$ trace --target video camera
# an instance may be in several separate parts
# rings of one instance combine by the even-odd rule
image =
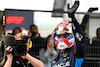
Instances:
[[[26,55],[27,48],[26,45],[27,41],[29,37],[25,36],[23,36],[22,35],[21,40],[16,40],[13,35],[4,35],[2,38],[3,44],[8,46],[12,46],[13,49],[11,53],[15,56],[22,56]]]

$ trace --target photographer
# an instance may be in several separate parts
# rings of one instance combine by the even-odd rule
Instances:
[[[32,45],[32,46],[29,50],[29,54],[30,54],[35,57],[39,59],[40,59],[39,54],[39,53],[42,48],[45,49],[46,47],[46,42],[45,38],[42,38],[39,33],[38,31],[38,27],[34,24],[32,24],[31,26],[30,24],[30,29],[28,35],[29,36],[31,37]]]
[[[32,67],[28,65],[31,63],[33,67],[44,67],[44,66],[43,62],[33,57],[29,54],[28,53],[30,40],[29,38],[27,39],[26,48],[27,50],[25,55],[20,56],[16,56],[14,55],[16,54],[12,53],[16,46],[8,46],[6,49],[6,53],[7,59],[4,65],[4,67]],[[22,36],[26,36],[28,35],[21,33],[19,33],[14,36],[16,40],[22,40]]]

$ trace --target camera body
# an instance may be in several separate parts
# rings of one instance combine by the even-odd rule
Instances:
[[[12,46],[13,49],[11,53],[15,56],[22,56],[26,55],[27,49],[27,48],[26,44],[29,37],[25,36],[21,36],[21,40],[16,40],[13,35],[5,35],[2,37],[3,45]]]
[[[16,43],[13,45],[15,46],[13,50],[13,53],[11,53],[15,56],[22,56],[26,55],[27,49],[27,48],[26,44],[29,37],[25,36],[23,36],[22,35],[21,40],[16,40]]]
[[[15,46],[12,52],[13,55],[16,56],[22,56],[26,55],[27,49],[26,44],[27,43],[22,40],[17,40],[15,44]]]

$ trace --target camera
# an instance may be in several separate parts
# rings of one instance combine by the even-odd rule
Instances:
[[[36,34],[36,32],[30,32],[32,33],[32,37],[34,37]]]
[[[4,35],[2,38],[3,44],[8,46],[12,46],[13,49],[11,53],[15,56],[22,56],[26,55],[27,48],[26,44],[29,37],[25,36],[23,36],[22,35],[21,40],[16,40],[13,35]]]
[[[17,56],[21,56],[26,55],[26,51],[27,51],[26,47],[26,43],[22,41],[16,41],[15,48],[14,46],[13,52],[12,50],[13,55]]]

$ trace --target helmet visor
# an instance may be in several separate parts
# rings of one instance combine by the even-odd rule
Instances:
[[[67,39],[71,37],[71,33],[67,33],[65,34],[60,34],[55,36],[55,39],[58,40],[63,40]]]

